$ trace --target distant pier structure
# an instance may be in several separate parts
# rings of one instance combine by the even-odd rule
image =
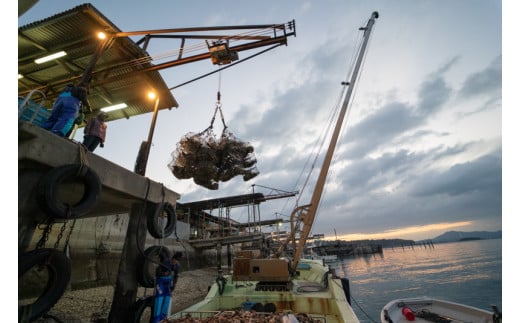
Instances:
[[[336,240],[330,241],[317,239],[319,240],[313,240],[306,246],[308,253],[320,256],[335,255],[339,257],[355,256],[360,255],[379,254],[383,254],[383,246],[381,243],[375,242],[369,240],[351,241]]]

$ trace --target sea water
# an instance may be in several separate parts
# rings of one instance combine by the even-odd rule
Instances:
[[[380,311],[384,305],[394,299],[427,296],[464,304],[492,311],[491,305],[497,305],[498,309],[502,312],[502,239],[476,240],[422,246],[385,248],[381,254],[368,255],[339,259],[330,265],[336,272],[337,276],[349,278],[350,284],[351,300],[352,308],[362,323],[380,322]]]

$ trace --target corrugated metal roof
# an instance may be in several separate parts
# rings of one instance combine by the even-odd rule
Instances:
[[[50,108],[61,90],[69,83],[79,84],[100,43],[97,34],[100,30],[110,34],[122,32],[92,5],[87,3],[42,20],[31,23],[19,28],[18,41],[18,71],[24,77],[18,80],[18,95],[24,97],[34,90],[42,91],[45,95],[45,107]],[[154,105],[146,95],[150,90],[160,94],[159,109],[169,109],[179,106],[158,71],[135,72],[151,66],[148,53],[127,37],[120,37],[108,43],[94,66],[90,83],[89,101],[94,111],[106,106],[124,102],[129,108],[110,112],[109,121],[141,114],[153,111]],[[33,63],[35,59],[63,50],[68,54],[64,57],[42,64]],[[42,98],[36,91],[31,98],[40,103]]]

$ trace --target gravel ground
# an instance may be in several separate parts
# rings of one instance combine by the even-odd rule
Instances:
[[[50,317],[37,319],[36,323],[54,323],[58,322],[71,323],[106,322],[111,306],[114,286],[105,286],[94,288],[71,291],[67,291],[53,308],[47,313]],[[172,311],[176,312],[188,307],[204,298],[207,293],[209,286],[214,282],[217,275],[216,269],[211,268],[182,272],[179,273],[179,279],[172,297]],[[151,288],[139,288],[137,296],[152,295],[153,291]]]

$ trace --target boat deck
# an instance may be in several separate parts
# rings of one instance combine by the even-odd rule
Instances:
[[[216,315],[221,315],[225,312],[248,311],[252,309],[256,312],[261,312],[269,310],[270,314],[275,313],[279,315],[304,314],[318,322],[341,322],[358,323],[359,321],[346,299],[345,293],[340,278],[333,278],[329,273],[325,281],[325,271],[315,268],[328,268],[324,266],[313,266],[313,260],[302,260],[304,266],[299,267],[300,276],[287,283],[276,282],[268,283],[249,280],[233,281],[232,276],[225,276],[225,284],[221,280],[214,283],[204,300],[173,315],[173,320],[185,317],[200,318],[212,317]],[[259,307],[251,307],[257,303]],[[314,260],[315,264],[321,262]]]

